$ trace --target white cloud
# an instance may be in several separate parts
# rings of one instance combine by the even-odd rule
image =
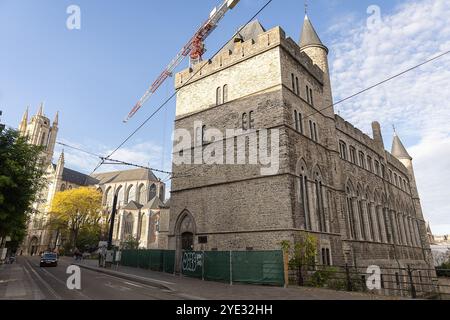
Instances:
[[[450,54],[436,61],[421,67],[386,84],[359,96],[337,107],[342,116],[365,131],[370,132],[370,120],[379,120],[387,129],[394,123],[404,141],[418,141],[409,145],[410,153],[415,159],[416,176],[426,219],[430,220],[433,229],[438,233],[450,233],[450,206],[447,200],[450,196],[450,89]],[[382,13],[382,22],[376,28],[368,28],[365,20],[357,22],[352,20],[352,28],[347,24],[331,27],[328,32],[334,42],[330,45],[332,81],[335,101],[345,97],[450,49],[450,25],[447,20],[450,15],[450,2],[445,0],[415,0],[405,2],[388,15]],[[385,129],[385,133],[392,132]],[[385,136],[385,140],[392,138]]]

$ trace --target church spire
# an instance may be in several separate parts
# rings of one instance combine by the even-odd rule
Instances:
[[[41,102],[37,115],[38,116],[44,116],[43,110],[44,108],[44,104],[45,103]]]
[[[22,120],[19,127],[19,132],[23,135],[27,134],[26,133],[28,121],[28,117],[29,107],[27,106],[26,110],[22,118]]]
[[[398,136],[394,126],[394,135],[391,153],[394,156],[398,159],[401,159],[412,160],[412,158],[409,154]]]
[[[65,149],[63,149],[59,158],[58,161],[56,168],[56,175],[58,176],[62,176],[64,168],[65,161],[64,150]]]
[[[57,111],[53,122],[53,126],[58,126],[59,118],[59,111]]]

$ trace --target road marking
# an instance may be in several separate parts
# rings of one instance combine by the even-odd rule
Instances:
[[[140,287],[140,288],[156,290],[160,290],[164,292],[167,292],[172,293],[173,291],[169,289],[163,289],[156,287],[140,283],[139,284],[139,285],[135,282],[128,282],[128,284],[133,285],[132,283],[134,283],[134,286],[141,286]],[[123,278],[118,277],[110,275],[105,274],[103,275],[95,278],[100,279],[102,278],[106,279],[111,278],[119,281],[123,283],[126,283]],[[97,271],[93,271],[91,272],[95,272]]]
[[[118,289],[118,290],[123,292],[126,291],[131,291],[132,289],[130,288],[118,285],[114,285],[110,282],[103,284],[107,287],[109,287],[113,289]]]
[[[132,276],[138,280],[145,281],[147,282],[150,281],[161,284],[168,285],[173,285],[176,283],[164,281],[151,278],[138,276],[136,275],[132,275]],[[87,267],[85,269],[95,272],[101,272],[95,269],[97,267],[93,267],[85,264],[79,263],[78,263],[74,265],[77,265],[83,268],[83,267]],[[125,273],[116,271],[114,271],[117,275],[130,276],[130,274]],[[117,278],[117,276],[112,276],[114,275],[107,274],[107,276],[109,276]]]
[[[66,282],[59,279],[54,275],[52,274],[48,271],[44,269],[41,269],[41,271],[42,271],[47,274],[47,275],[51,277],[63,286],[65,290],[68,290]],[[70,290],[70,292],[74,292],[78,294],[88,300],[92,300],[92,299],[81,292],[77,290]]]
[[[135,287],[141,288],[145,288],[143,286],[135,284],[128,282],[124,281],[126,282],[122,282],[124,283]]]
[[[36,277],[46,288],[57,300],[62,300],[62,297],[56,293],[50,285],[45,281],[43,279],[34,269],[28,260],[26,260],[26,262],[30,270]]]
[[[36,283],[32,277],[30,273],[24,265],[22,265],[22,268],[29,280],[32,285],[32,290],[34,298],[34,300],[41,300],[45,299],[45,296]]]

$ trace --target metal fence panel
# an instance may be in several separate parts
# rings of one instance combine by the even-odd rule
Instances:
[[[244,252],[232,252],[232,281],[235,282],[276,285],[283,286],[284,284],[284,274],[283,255],[282,251],[248,251]]]
[[[199,278],[201,279],[203,276],[203,259],[204,255],[203,252],[188,251],[184,251],[186,252],[183,252],[181,270],[182,268],[182,274],[190,277]]]
[[[222,252],[216,251],[218,252],[204,252],[204,279],[212,281],[223,281],[230,282],[230,252]]]
[[[163,269],[163,254],[162,250],[151,250],[150,252],[149,250],[150,258],[150,269],[153,271],[162,271]]]
[[[149,269],[150,267],[150,252],[146,250],[139,250],[138,252],[139,258],[138,260],[139,264],[139,268],[145,269]]]
[[[175,271],[175,251],[170,251],[164,250],[163,253],[163,271],[167,273],[174,273]]]
[[[120,264],[123,266],[139,268],[145,269],[149,269],[155,271],[162,271],[170,273],[174,273],[175,251],[161,250],[122,250],[121,253],[121,259]]]
[[[138,254],[139,256],[138,250],[124,250],[123,252],[122,250],[121,263],[123,266],[134,267],[138,267]]]

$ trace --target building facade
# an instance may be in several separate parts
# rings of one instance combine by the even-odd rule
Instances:
[[[426,228],[414,175],[412,159],[396,134],[391,152],[386,152],[379,122],[374,122],[371,138],[334,113],[332,90],[328,64],[328,49],[321,41],[308,17],[305,17],[300,41],[296,44],[279,26],[266,31],[257,20],[245,27],[225,49],[211,60],[202,62],[176,75],[177,100],[175,129],[187,131],[195,141],[180,149],[174,146],[174,155],[187,160],[173,165],[174,178],[172,183],[170,221],[168,238],[169,248],[179,252],[192,248],[196,250],[267,250],[280,249],[283,239],[295,243],[305,232],[315,235],[318,240],[317,263],[322,264],[399,267],[410,266],[427,269],[433,264]],[[264,164],[250,164],[249,153],[251,140],[239,146],[239,137],[228,138],[225,133],[229,129],[242,129],[241,138],[257,131],[259,147],[263,139],[274,140],[279,137],[279,170],[273,174],[261,174]],[[205,154],[219,150],[240,151],[244,147],[248,164],[199,164],[195,162],[199,148]],[[210,139],[208,129],[218,130],[226,138]],[[265,136],[261,129],[274,130]],[[236,159],[234,152],[230,158]]]
[[[52,163],[58,128],[58,113],[52,123],[44,114],[42,103],[37,114],[28,119],[28,109],[26,110],[19,127],[20,134],[28,137],[29,143],[44,147],[42,157],[47,181],[46,186],[39,195],[39,200],[34,203],[28,219],[27,234],[21,249],[25,255],[34,255],[47,250],[53,250],[61,245],[63,240],[57,231],[51,229],[49,213],[54,196],[58,192],[81,187],[94,187],[103,193],[103,220],[110,223],[110,217],[114,195],[118,196],[117,214],[115,221],[115,231],[113,235],[113,241],[115,245],[119,245],[130,237],[138,241],[141,248],[157,248],[162,245],[166,247],[165,238],[160,241],[160,224],[167,225],[163,220],[168,220],[168,209],[165,203],[165,184],[156,177],[150,169],[141,169],[103,173],[90,176],[68,168],[65,165],[64,152],[62,152],[56,164]]]

